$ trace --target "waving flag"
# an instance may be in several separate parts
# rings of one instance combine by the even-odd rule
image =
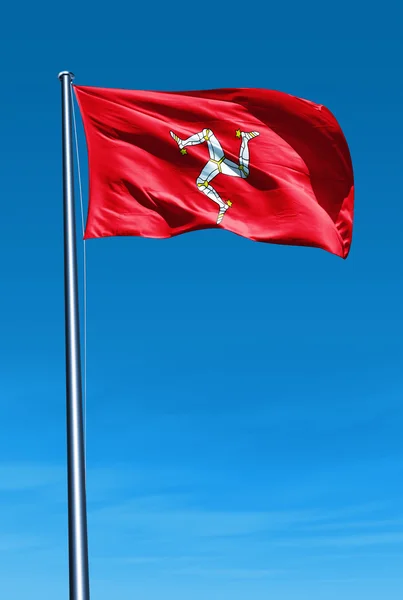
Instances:
[[[83,119],[89,154],[90,197],[85,237],[134,236],[165,238],[191,231],[209,228],[222,228],[255,241],[319,247],[346,259],[351,245],[354,195],[353,169],[347,142],[334,116],[323,106],[281,92],[258,89],[225,89],[209,91],[175,92],[134,91],[74,86]]]

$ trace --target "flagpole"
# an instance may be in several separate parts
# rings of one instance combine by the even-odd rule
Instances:
[[[69,572],[70,600],[90,600],[89,581],[87,526],[83,420],[79,314],[78,295],[76,239],[74,192],[74,167],[73,162],[71,85],[74,75],[66,70],[59,74],[62,90],[62,119],[63,165],[64,227],[64,277],[65,299],[66,375],[67,450],[68,484],[68,521],[69,543]]]

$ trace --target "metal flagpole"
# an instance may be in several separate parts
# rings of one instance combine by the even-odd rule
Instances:
[[[67,442],[68,468],[68,504],[70,600],[90,600],[89,580],[86,499],[84,439],[83,426],[81,368],[77,270],[75,214],[74,195],[74,177],[72,131],[71,85],[74,75],[66,70],[58,74],[62,87],[62,119],[63,165],[64,227],[65,328],[66,342]]]

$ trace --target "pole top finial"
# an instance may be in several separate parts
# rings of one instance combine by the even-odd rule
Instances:
[[[73,73],[69,71],[61,71],[58,76],[59,80],[60,80],[65,76],[70,76],[68,77],[72,80],[74,80],[75,77]]]

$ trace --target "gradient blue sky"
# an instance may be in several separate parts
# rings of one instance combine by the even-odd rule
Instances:
[[[319,250],[257,244],[225,232],[203,231],[163,241],[122,238],[88,241],[88,489],[92,598],[99,600],[396,600],[403,595],[402,286],[402,158],[401,7],[388,0],[377,5],[343,0],[337,3],[191,3],[65,3],[8,4],[2,11],[1,177],[0,412],[0,596],[9,600],[67,598],[63,272],[59,70],[73,69],[78,84],[111,87],[172,90],[240,86],[276,88],[329,106],[342,125],[351,150],[356,178],[356,213],[353,246],[347,262]],[[87,180],[85,145],[80,124],[80,143],[85,189]]]

